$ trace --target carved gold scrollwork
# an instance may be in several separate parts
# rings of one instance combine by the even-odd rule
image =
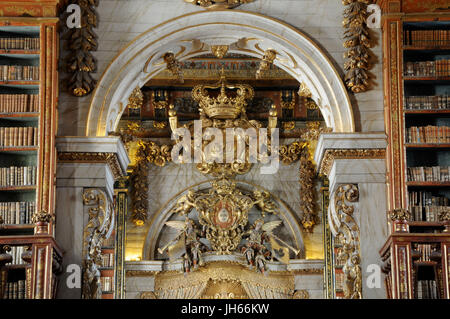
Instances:
[[[347,60],[344,64],[344,68],[346,72],[345,77],[345,81],[347,86],[352,92],[357,93],[366,91],[369,86],[369,74],[368,74],[370,54],[370,37],[367,25],[366,26],[367,14],[367,6],[370,2],[370,0],[343,0],[342,2],[346,7],[344,11],[344,15],[343,26],[345,30],[344,35],[345,40],[344,47],[348,49],[344,56]]]
[[[301,155],[300,162],[299,174],[300,186],[300,204],[301,210],[303,214],[301,221],[301,223],[306,232],[312,232],[314,227],[319,221],[317,214],[318,209],[317,208],[316,200],[317,196],[316,192],[315,173],[315,166],[309,158],[309,153],[308,148],[304,148]]]
[[[65,59],[65,68],[69,76],[66,80],[68,91],[75,96],[81,97],[87,95],[94,89],[96,82],[91,76],[91,73],[95,72],[97,67],[95,57],[90,53],[97,50],[97,36],[92,29],[97,27],[97,13],[95,9],[98,5],[98,0],[70,0],[66,5],[77,4],[81,11],[80,14],[81,23],[81,27],[68,28],[63,37],[66,42],[66,49],[70,52]]]
[[[277,54],[278,53],[274,50],[269,49],[269,50],[264,51],[264,54],[262,60],[261,60],[259,68],[256,73],[256,78],[259,79],[261,78],[264,72],[265,71],[269,70],[270,67],[273,63],[276,58]]]
[[[290,164],[300,159],[299,175],[300,187],[300,204],[303,215],[301,222],[304,228],[308,232],[312,232],[318,220],[316,213],[316,199],[315,176],[315,167],[310,158],[308,146],[308,143],[304,142],[294,142],[288,145],[284,145],[280,147],[280,161],[285,164]]]
[[[167,69],[172,73],[172,75],[176,76],[179,82],[182,83],[184,82],[184,78],[182,69],[181,69],[179,61],[178,61],[175,56],[173,52],[168,52],[163,55],[163,59],[166,64]]]
[[[209,10],[230,9],[234,8],[241,5],[242,4],[250,3],[256,0],[184,0],[185,2],[200,6],[204,8]]]
[[[165,166],[166,163],[171,161],[171,152],[172,146],[166,145],[159,146],[155,143],[150,141],[144,141],[140,140],[136,155],[136,164],[131,177],[133,188],[131,194],[133,205],[132,216],[132,220],[136,225],[141,226],[144,224],[147,218],[148,202],[148,167],[150,163],[161,167]]]
[[[128,102],[127,107],[133,109],[139,109],[142,107],[144,99],[143,93],[139,87],[136,87],[132,92],[129,98],[128,97]]]
[[[359,228],[354,218],[355,204],[359,199],[359,191],[357,185],[351,184],[338,185],[334,195],[334,211],[329,219],[330,225],[337,240],[344,245],[337,258],[345,261],[343,268],[344,276],[344,297],[347,299],[362,299],[362,278],[360,253]]]
[[[82,295],[83,299],[101,299],[101,293],[100,272],[99,268],[102,264],[101,252],[101,248],[104,240],[110,236],[114,226],[114,211],[111,206],[104,191],[95,189],[86,189],[83,193],[83,205],[89,206],[88,213],[88,221],[83,232],[83,280]]]

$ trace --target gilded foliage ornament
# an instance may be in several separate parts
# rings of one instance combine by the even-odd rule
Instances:
[[[234,8],[241,5],[242,4],[250,3],[256,0],[184,0],[185,2],[200,6],[204,8],[209,10],[230,9]]]
[[[369,86],[369,75],[368,70],[370,67],[369,63],[370,57],[370,35],[366,24],[367,14],[367,6],[372,0],[343,0],[342,2],[346,7],[344,11],[344,15],[343,26],[345,30],[344,35],[345,41],[344,46],[347,50],[343,57],[348,60],[344,63],[345,75],[345,81],[347,86],[352,92],[357,93],[366,91]]]
[[[141,140],[140,139],[136,155],[136,164],[131,177],[133,187],[132,190],[131,195],[133,202],[132,220],[136,225],[141,226],[144,224],[147,218],[148,202],[148,168],[151,163],[157,166],[163,167],[166,163],[171,161],[171,146],[165,145],[159,146],[155,143],[151,141],[146,142]]]
[[[65,67],[66,71],[69,75],[65,82],[67,85],[67,89],[72,95],[80,97],[84,96],[92,92],[97,82],[92,78],[91,73],[95,72],[97,67],[95,57],[90,53],[97,50],[97,36],[93,30],[97,25],[98,16],[95,8],[98,6],[99,0],[68,0],[67,5],[75,4],[79,6],[80,10],[81,28],[67,28],[63,36],[63,40],[65,40],[65,49],[70,52],[65,58]],[[70,13],[65,12],[65,21]]]
[[[337,258],[345,261],[343,266],[344,278],[344,297],[347,299],[362,299],[362,276],[359,241],[359,228],[354,217],[355,204],[359,199],[359,191],[357,185],[351,184],[344,184],[338,186],[334,194],[334,211],[339,225],[335,225],[336,221],[331,217],[329,221],[333,224],[333,228],[337,231],[336,237],[337,241],[342,243],[343,247]]]
[[[191,220],[186,217],[186,222],[170,221],[165,224],[181,231],[177,237],[160,250],[160,254],[168,248],[170,259],[183,257],[187,267],[193,261],[197,261],[193,264],[194,268],[201,263],[201,238],[204,237],[210,244],[212,250],[219,254],[229,254],[236,250],[243,239],[247,238],[247,243],[242,249],[250,267],[255,266],[260,272],[264,272],[267,259],[275,258],[285,263],[289,262],[289,249],[293,250],[298,255],[299,251],[284,242],[273,234],[272,230],[282,224],[281,220],[264,223],[264,218],[267,213],[278,215],[278,207],[268,192],[256,189],[250,192],[242,190],[236,187],[236,181],[224,178],[220,178],[211,182],[212,188],[208,190],[189,191],[178,199],[171,212],[187,217],[194,208],[198,213],[198,221],[202,230]],[[261,213],[261,218],[256,221],[253,226],[248,226],[248,213],[253,207],[257,207]],[[263,245],[270,240],[271,250]]]

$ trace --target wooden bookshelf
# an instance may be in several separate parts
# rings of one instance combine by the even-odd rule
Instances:
[[[387,159],[388,169],[388,208],[390,216],[390,236],[380,252],[384,264],[385,282],[388,298],[405,299],[434,297],[439,298],[450,298],[450,284],[447,277],[439,275],[449,272],[449,266],[443,258],[449,251],[450,229],[445,216],[450,200],[450,182],[445,179],[447,168],[450,164],[450,143],[428,143],[428,141],[446,141],[446,129],[439,127],[450,127],[450,40],[450,12],[442,12],[438,15],[428,6],[419,8],[412,2],[401,1],[400,8],[396,0],[380,0],[376,2],[382,7],[384,17],[382,29],[383,38],[384,78],[386,132],[388,137]],[[422,253],[414,250],[421,245],[428,245],[440,251],[440,257],[422,261]],[[423,290],[424,286],[438,288],[432,295]],[[432,172],[431,181],[427,181],[430,169]],[[408,213],[404,214],[395,214],[400,211]],[[409,143],[414,140],[420,143]]]
[[[11,174],[0,188],[0,206],[2,215],[0,227],[0,254],[7,255],[12,252],[9,247],[27,247],[27,252],[17,257],[20,264],[0,263],[0,271],[6,275],[6,282],[0,282],[0,289],[13,283],[16,291],[16,282],[26,280],[26,298],[47,299],[54,297],[56,281],[55,272],[60,271],[62,253],[55,241],[53,221],[47,222],[45,218],[37,218],[37,224],[31,223],[31,217],[41,211],[54,216],[54,204],[55,198],[54,177],[56,165],[55,135],[56,131],[56,112],[58,89],[58,58],[59,44],[57,8],[60,0],[51,0],[43,2],[32,2],[25,0],[17,0],[13,6],[7,1],[0,4],[0,127],[12,128],[0,131],[2,138],[0,146],[0,167]],[[35,167],[35,172],[31,169],[35,183],[29,186],[29,170],[22,167]],[[33,16],[22,16],[23,12],[33,12]],[[7,217],[9,224],[2,217]]]

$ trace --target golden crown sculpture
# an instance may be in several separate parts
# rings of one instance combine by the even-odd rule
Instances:
[[[228,84],[223,70],[222,68],[220,79],[218,83],[213,85],[198,85],[193,88],[192,93],[193,98],[199,103],[200,116],[205,115],[209,118],[214,119],[236,119],[240,114],[245,114],[247,105],[254,98],[254,90],[251,86],[244,84]],[[220,89],[220,94],[216,97],[212,97],[210,92],[208,90]],[[235,97],[229,94],[235,90]],[[227,89],[231,91],[227,95]]]

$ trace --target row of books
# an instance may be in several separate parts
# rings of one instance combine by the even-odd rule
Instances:
[[[4,187],[13,186],[25,186],[36,185],[36,176],[37,168],[34,166],[17,167],[14,166],[10,167],[4,167],[0,168],[0,186]]]
[[[433,252],[437,252],[435,251],[439,248],[434,245],[433,244],[433,248],[431,244],[414,244],[413,250],[414,248],[414,250],[419,252],[421,256],[420,255],[419,261],[430,261],[431,259],[430,257]]]
[[[418,299],[439,299],[438,291],[437,287],[436,282],[435,280],[418,280],[417,283],[417,290],[416,295]]]
[[[0,202],[0,216],[4,224],[10,225],[23,224],[31,224],[31,220],[32,216],[36,209],[36,202]]]
[[[40,46],[40,39],[38,38],[0,38],[0,49],[7,50],[39,50]]]
[[[450,46],[450,30],[404,30],[404,44],[412,46],[434,46],[432,47],[441,46]]]
[[[114,254],[112,253],[104,253],[106,254],[102,254],[102,267],[113,267],[114,265]]]
[[[103,241],[103,247],[114,247],[115,240],[115,236],[112,234],[110,237]]]
[[[0,146],[34,146],[38,144],[38,131],[36,127],[0,127]]]
[[[443,196],[436,196],[431,193],[433,192],[417,191],[412,191],[408,192],[409,206],[449,206],[449,199]]]
[[[110,292],[113,291],[113,277],[100,277],[101,287],[102,287],[102,291],[106,292]]]
[[[422,110],[445,109],[450,109],[450,96],[409,96],[405,97],[405,109],[412,110]]]
[[[449,171],[449,167],[432,166],[434,167],[408,167],[407,172],[408,177],[408,181],[415,181],[422,182],[426,181],[439,182],[450,181]]]
[[[410,62],[405,62],[405,77],[437,77],[450,76],[450,60],[441,59],[443,60],[432,61]]]
[[[409,143],[450,143],[450,127],[446,126],[435,126],[429,125],[425,127],[419,127],[413,126],[406,129],[406,142]]]
[[[17,80],[22,81],[26,81],[39,80],[39,66],[32,66],[10,65],[0,65],[0,80],[5,81]]]
[[[411,214],[413,221],[439,222],[440,222],[440,220],[439,216],[450,210],[450,206],[409,206],[409,210]]]
[[[340,267],[344,265],[346,261],[345,254],[341,254],[341,252],[343,248],[338,248],[335,253],[334,255],[335,257],[335,265],[336,267]]]
[[[5,290],[4,292],[3,299],[25,299],[26,297],[26,281],[24,280],[17,280],[19,281],[9,282],[5,283]]]
[[[0,112],[8,113],[13,112],[39,112],[39,94],[0,94]]]
[[[335,289],[338,290],[343,290],[345,277],[344,273],[340,272],[336,272],[335,275]]]
[[[12,260],[11,264],[16,265],[26,264],[26,263],[22,258],[22,253],[24,253],[26,251],[25,246],[11,246],[11,251],[7,252],[12,256]]]

